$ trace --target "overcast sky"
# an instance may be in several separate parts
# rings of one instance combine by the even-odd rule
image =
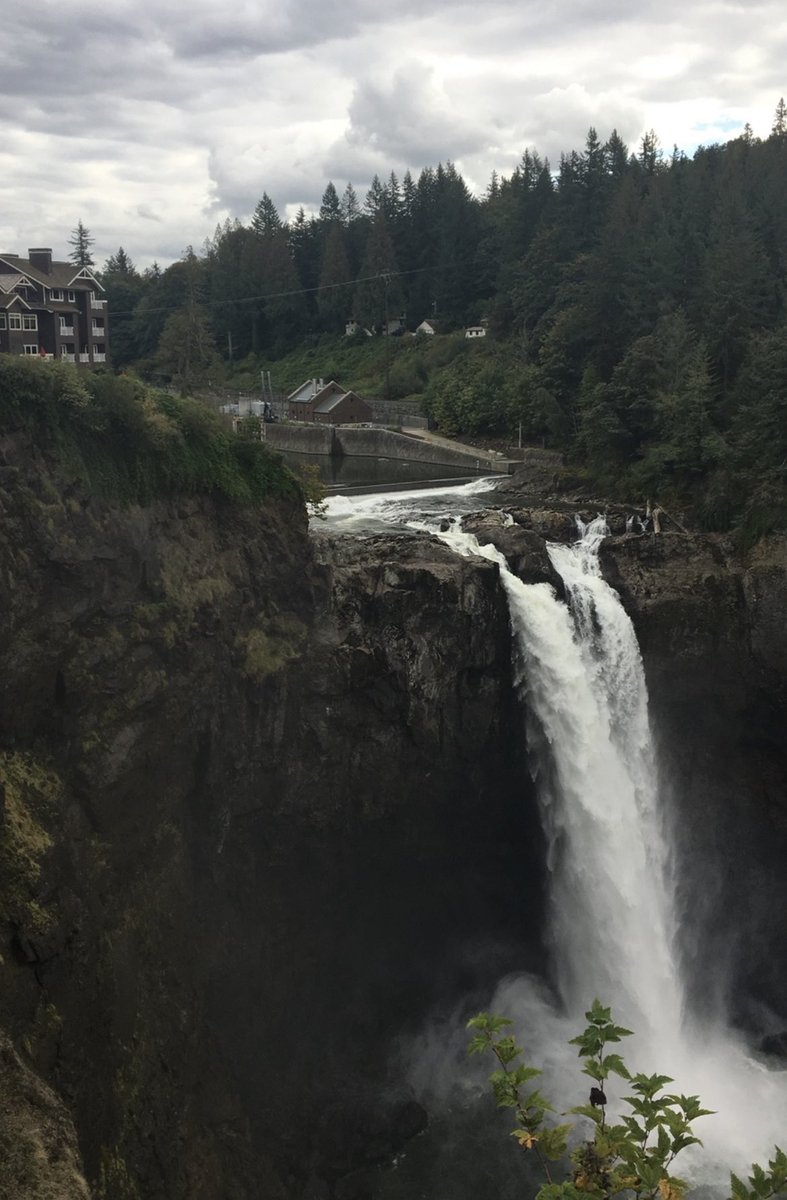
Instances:
[[[350,180],[362,200],[370,180],[453,159],[473,191],[483,193],[493,169],[510,174],[526,147],[534,147],[556,164],[561,152],[581,147],[591,123],[604,139],[614,126],[631,146],[652,126],[666,151],[734,138],[748,120],[757,135],[768,136],[777,100],[787,91],[787,5],[781,0],[737,4],[722,0],[408,0],[230,0],[155,0],[41,0],[34,6],[0,0],[0,251],[25,253],[30,245],[48,245],[65,258],[69,233],[81,218],[94,237],[97,266],[122,244],[140,266],[177,259],[189,242],[198,247],[226,215],[246,220],[265,190],[285,217],[317,207],[328,179],[341,191]]]

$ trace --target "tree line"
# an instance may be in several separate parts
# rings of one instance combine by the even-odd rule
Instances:
[[[204,244],[167,268],[138,273],[121,247],[104,267],[115,364],[142,362],[184,372],[207,371],[219,358],[278,357],[308,337],[343,333],[348,317],[372,331],[403,311],[412,330],[424,317],[435,317],[446,331],[485,319],[491,336],[469,369],[464,356],[430,382],[425,401],[445,428],[504,433],[521,424],[525,437],[559,447],[605,484],[700,495],[703,521],[722,526],[743,508],[772,511],[784,495],[787,358],[784,281],[787,276],[787,110],[780,100],[768,138],[756,138],[749,126],[728,144],[700,147],[690,158],[676,149],[665,155],[651,130],[632,151],[614,130],[604,142],[591,127],[582,149],[562,155],[557,168],[529,149],[510,176],[493,175],[483,196],[475,198],[452,162],[372,183],[362,203],[352,187],[326,186],[318,214],[284,222],[266,193],[248,223],[227,219]]]

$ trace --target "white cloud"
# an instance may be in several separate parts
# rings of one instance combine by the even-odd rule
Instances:
[[[560,5],[514,0],[415,2],[386,6],[372,0],[236,0],[231,9],[218,9],[212,0],[159,0],[155,7],[144,0],[40,0],[34,22],[19,4],[5,12],[0,66],[0,250],[44,243],[65,254],[69,232],[80,217],[94,234],[99,261],[123,244],[138,263],[177,257],[188,242],[198,245],[224,215],[247,217],[264,190],[284,213],[315,209],[329,177],[341,191],[350,179],[362,199],[371,178],[452,159],[475,190],[483,190],[493,169],[509,172],[529,145],[556,162],[560,153],[582,145],[589,124],[604,138],[614,126],[631,145],[652,126],[668,150],[674,142],[684,149],[734,135],[747,119],[765,136],[784,82],[787,21],[777,0],[745,5],[728,0],[642,0],[564,0]]]

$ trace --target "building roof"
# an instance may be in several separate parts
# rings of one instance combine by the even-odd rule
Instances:
[[[33,286],[32,281],[25,275],[18,273],[13,274],[9,273],[4,274],[0,273],[0,292],[9,292],[21,285],[29,286]]]
[[[366,404],[357,394],[351,391],[343,391],[336,394],[330,395],[326,397],[315,407],[314,411],[320,413],[329,413],[348,397],[352,397],[360,401],[361,403]]]
[[[335,381],[331,381],[326,385],[322,379],[308,379],[287,397],[289,403],[310,403],[325,395],[333,395],[338,391],[344,394],[344,390]]]
[[[52,261],[50,273],[46,273],[33,266],[28,259],[17,255],[0,255],[0,260],[17,271],[27,276],[29,281],[33,281],[50,288],[71,289],[89,289],[98,288],[103,291],[103,287],[96,276],[87,268],[80,268],[69,262]]]
[[[8,294],[0,294],[0,310],[7,310],[11,308],[13,304],[18,303],[29,311],[31,307],[20,295],[13,293]]]

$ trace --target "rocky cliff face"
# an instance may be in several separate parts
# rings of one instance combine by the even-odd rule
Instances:
[[[253,512],[194,498],[119,511],[77,492],[21,435],[0,445],[0,1052],[5,1070],[0,1091],[0,1188],[15,1196],[118,1200],[358,1200],[373,1193],[370,1170],[421,1129],[427,1117],[407,1090],[395,1048],[426,1017],[452,1012],[458,996],[485,998],[505,971],[539,966],[542,854],[511,678],[508,615],[494,565],[458,558],[429,537],[309,538],[302,511],[281,502]],[[782,543],[764,544],[744,565],[722,539],[666,536],[610,539],[603,559],[640,632],[657,722],[679,796],[684,894],[701,911],[702,949],[692,948],[699,984],[783,1004],[784,960],[772,911],[784,896],[785,553]],[[567,530],[568,512],[517,511],[515,527],[493,515],[475,522],[529,580],[552,578],[542,539]],[[729,945],[731,902],[746,944]],[[743,1020],[760,1020],[750,999],[740,1006]],[[19,1161],[36,1161],[23,1180]]]
[[[2,902],[0,1022],[20,1087],[45,1098],[0,1121],[0,1139],[28,1139],[42,1178],[3,1184],[19,1197],[92,1195],[108,1200],[327,1195],[406,1140],[425,1119],[390,1066],[396,1038],[433,1010],[538,953],[521,931],[537,927],[539,839],[528,826],[526,778],[512,704],[507,613],[493,565],[461,561],[431,540],[375,539],[362,543],[310,542],[302,512],[281,505],[245,512],[196,498],[115,511],[69,487],[56,468],[22,439],[5,441],[0,454],[0,738]]]

